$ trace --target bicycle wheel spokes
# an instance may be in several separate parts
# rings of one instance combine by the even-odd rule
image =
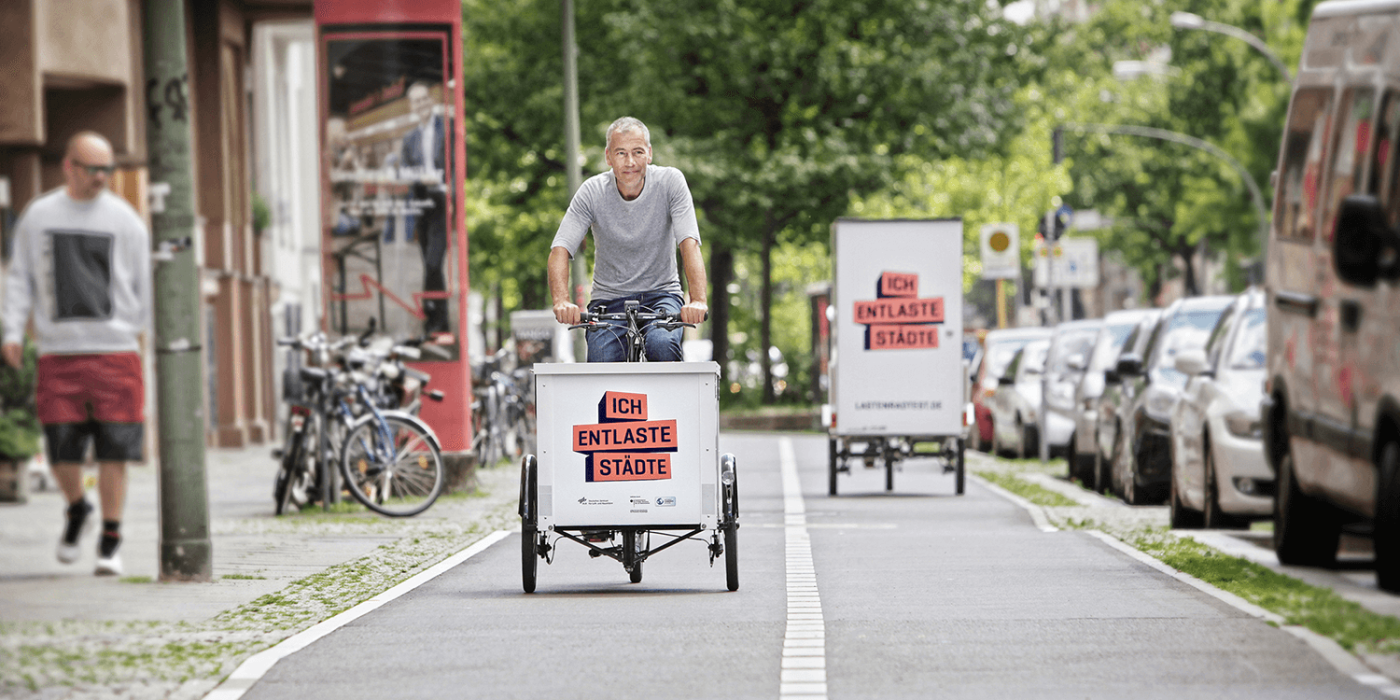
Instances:
[[[350,492],[358,500],[372,510],[389,516],[408,516],[417,514],[428,508],[440,494],[444,485],[444,472],[439,450],[421,427],[412,422],[393,415],[384,417],[382,425],[374,420],[364,422],[350,432],[344,445],[342,466]]]

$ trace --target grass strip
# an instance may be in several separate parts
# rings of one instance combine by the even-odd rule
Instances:
[[[1037,505],[1054,507],[1069,506],[1079,506],[1077,502],[1061,494],[1020,478],[1011,473],[1003,471],[980,470],[974,472],[980,477]]]
[[[1168,565],[1283,617],[1287,624],[1302,626],[1332,639],[1349,651],[1400,652],[1400,619],[1370,611],[1355,602],[1344,599],[1329,588],[1314,586],[1245,559],[1224,553],[1190,538],[1168,536],[1162,531],[1143,531],[1130,544]]]

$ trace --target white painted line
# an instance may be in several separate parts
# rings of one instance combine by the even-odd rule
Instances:
[[[780,664],[779,698],[825,699],[827,695],[825,645],[825,628],[803,498],[791,438],[785,437],[779,439],[779,448],[784,499],[785,557],[787,581],[787,627]]]
[[[1044,532],[1057,532],[1058,528],[1050,524],[1043,508],[1030,502],[1025,499],[1002,488],[972,473],[967,473],[966,477],[1026,510],[1037,527]]]
[[[217,687],[205,696],[203,700],[238,700],[279,661],[370,612],[408,593],[488,548],[511,533],[505,529],[489,534],[469,547],[356,606],[290,637],[278,644],[247,659]]]

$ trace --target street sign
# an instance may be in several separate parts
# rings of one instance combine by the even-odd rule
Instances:
[[[1037,241],[1033,250],[1033,286],[1044,288],[1091,288],[1099,285],[1097,240],[1092,238],[1063,238],[1048,248],[1043,241]]]
[[[1019,227],[1013,223],[994,223],[982,226],[980,234],[981,245],[982,275],[983,279],[1011,279],[1018,278],[1020,274],[1020,258]]]

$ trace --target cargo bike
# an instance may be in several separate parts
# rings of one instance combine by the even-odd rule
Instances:
[[[833,226],[832,348],[829,369],[830,402],[823,410],[823,421],[828,433],[828,493],[836,497],[841,476],[853,473],[853,464],[884,469],[884,490],[894,490],[894,474],[904,460],[925,457],[941,464],[943,472],[955,474],[955,494],[965,493],[965,435],[968,377],[962,354],[962,263],[963,229],[961,220],[872,220],[840,219]],[[933,445],[934,451],[920,451],[919,445]]]
[[[522,526],[522,587],[527,594],[536,590],[539,562],[552,563],[558,543],[566,541],[586,547],[591,557],[607,557],[620,562],[632,583],[641,583],[644,563],[654,555],[690,540],[705,543],[712,567],[722,557],[729,591],[738,590],[737,530],[739,526],[737,467],[734,455],[718,453],[718,365],[713,362],[646,362],[641,331],[650,322],[669,329],[684,326],[674,315],[652,312],[630,301],[623,312],[614,314],[584,313],[579,329],[616,334],[629,345],[629,363],[536,364],[537,452],[522,459],[519,510]]]

